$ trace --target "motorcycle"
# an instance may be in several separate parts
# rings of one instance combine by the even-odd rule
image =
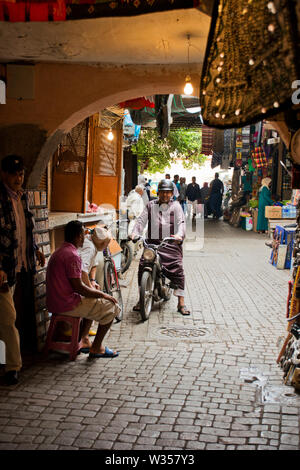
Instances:
[[[143,240],[144,249],[143,252],[144,263],[140,286],[140,311],[143,322],[144,321],[148,320],[154,301],[158,301],[162,300],[167,301],[170,299],[173,287],[170,281],[166,279],[165,275],[163,273],[159,252],[160,248],[176,241],[173,237],[165,237],[160,245],[148,244]]]

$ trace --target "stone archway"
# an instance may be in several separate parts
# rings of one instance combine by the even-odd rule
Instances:
[[[25,100],[9,99],[6,105],[0,108],[0,137],[1,141],[0,158],[9,153],[17,153],[23,155],[28,170],[26,184],[27,188],[36,188],[48,162],[61,140],[62,136],[81,121],[105,108],[135,97],[157,94],[173,93],[181,94],[187,69],[186,65],[137,65],[103,66],[81,65],[51,64],[39,64],[34,66],[35,96],[33,100]],[[193,68],[192,78],[196,96],[199,92],[199,81],[201,66],[196,64]]]

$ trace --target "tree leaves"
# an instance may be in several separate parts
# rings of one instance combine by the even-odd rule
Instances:
[[[200,166],[204,164],[206,156],[201,153],[202,149],[202,136],[201,129],[197,130],[185,129],[170,130],[167,138],[161,139],[157,131],[152,129],[142,131],[140,136],[138,142],[131,147],[132,152],[137,155],[139,165],[140,169],[146,168],[149,173],[164,172],[167,167],[170,168],[172,163],[180,159],[183,164],[183,168],[190,169],[196,164]]]

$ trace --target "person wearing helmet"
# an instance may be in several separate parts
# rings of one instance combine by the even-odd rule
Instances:
[[[184,295],[185,279],[183,265],[183,257],[182,242],[185,236],[185,218],[179,202],[173,200],[173,182],[167,179],[162,179],[158,185],[158,198],[149,202],[141,214],[138,218],[131,235],[132,240],[142,236],[144,230],[148,223],[146,241],[148,243],[159,245],[164,238],[170,236],[174,237],[177,242],[160,248],[159,253],[162,265],[164,269],[164,273],[174,287],[174,295],[178,297],[178,304],[177,311],[183,315],[189,315],[190,311],[186,307],[184,301]],[[138,284],[140,285],[144,260],[141,256],[138,275]],[[139,310],[139,301],[133,310]]]

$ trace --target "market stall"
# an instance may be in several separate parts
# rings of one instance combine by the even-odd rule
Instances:
[[[293,386],[296,390],[300,390],[300,306],[300,199],[296,193],[297,206],[297,226],[294,233],[294,242],[291,265],[291,279],[288,284],[288,290],[286,314],[287,323],[286,336],[278,356],[277,361],[283,371],[283,379],[285,384]],[[295,192],[299,194],[299,189]]]

